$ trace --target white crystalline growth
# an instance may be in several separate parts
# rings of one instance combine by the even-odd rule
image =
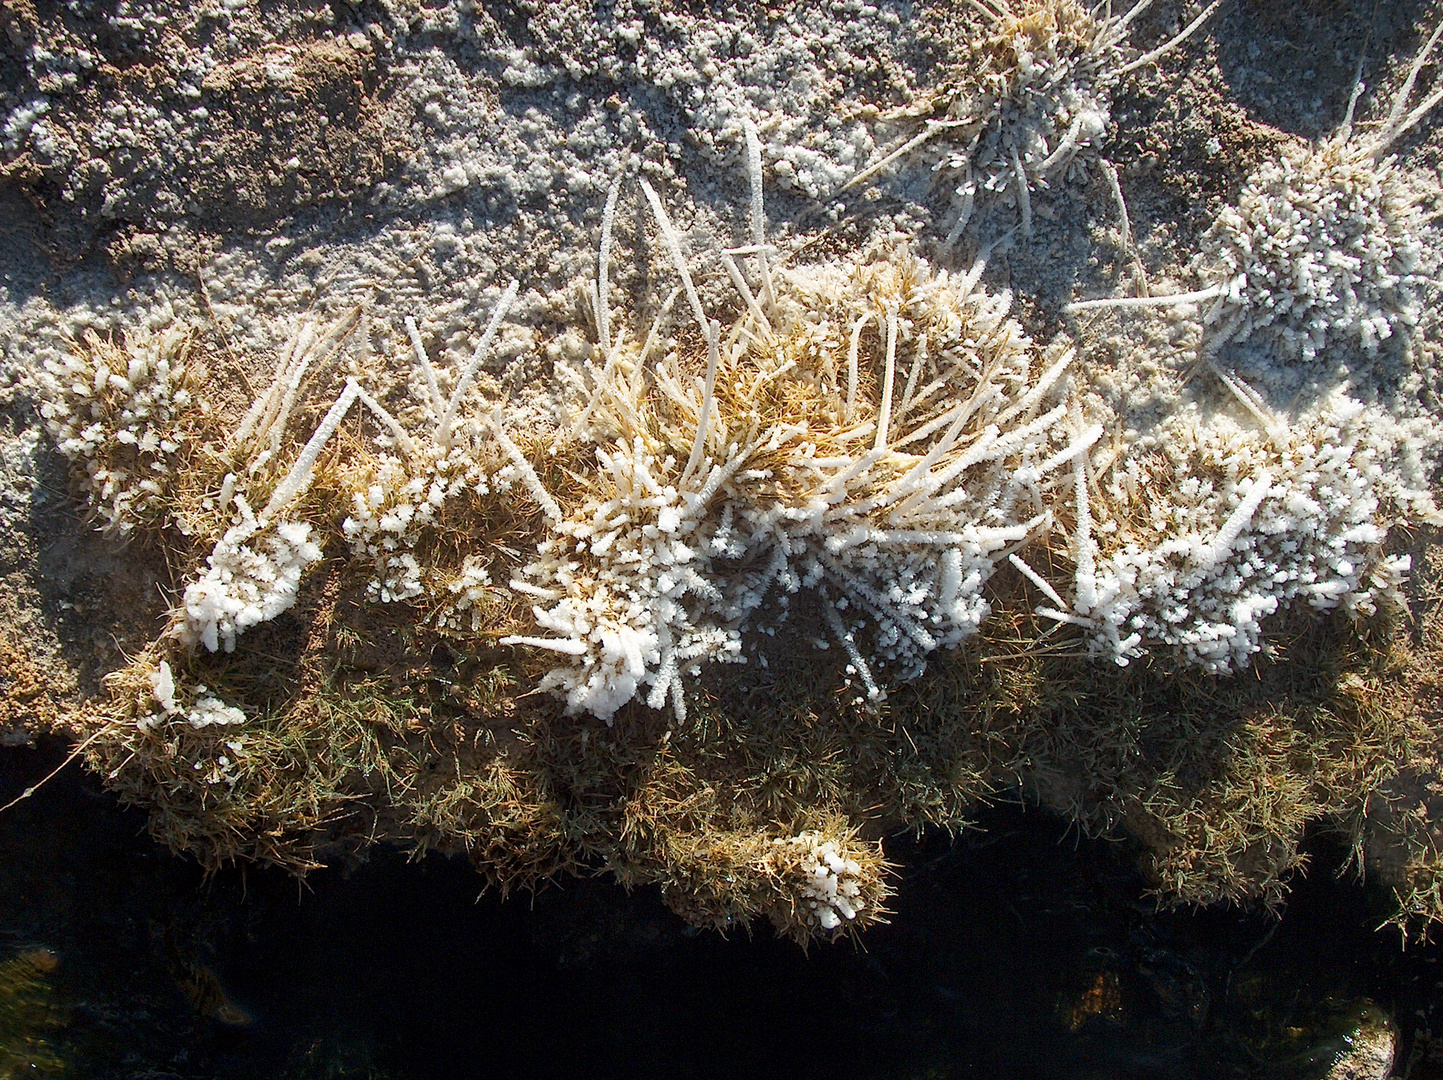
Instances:
[[[439,523],[446,504],[472,496],[483,497],[505,486],[505,480],[491,475],[475,461],[469,447],[459,445],[437,457],[436,447],[427,447],[420,460],[403,462],[394,458],[382,459],[363,488],[352,493],[350,512],[341,526],[354,557],[374,565],[373,577],[367,585],[367,598],[386,604],[425,598],[456,610],[442,610],[442,621],[454,621],[460,609],[470,610],[481,597],[476,588],[489,583],[476,576],[486,570],[473,559],[454,581],[433,566],[423,567],[416,554],[417,546]]]
[[[451,595],[451,602],[443,606],[437,615],[437,623],[443,629],[459,633],[476,633],[481,630],[494,586],[485,558],[470,554],[464,561],[459,573],[448,583],[447,588]]]
[[[1165,463],[1135,454],[1112,478],[1103,504],[1116,508],[1116,519],[1105,518],[1097,529],[1104,554],[1080,558],[1075,616],[1089,628],[1092,651],[1122,662],[1158,650],[1220,675],[1234,671],[1260,650],[1266,618],[1300,601],[1317,610],[1343,609],[1353,614],[1371,614],[1380,599],[1391,594],[1408,568],[1407,558],[1385,555],[1386,523],[1396,515],[1424,521],[1438,520],[1418,452],[1431,438],[1417,423],[1401,423],[1338,392],[1284,436],[1240,428],[1226,420],[1204,425],[1192,419],[1180,421],[1167,437],[1173,459]]]
[[[724,598],[707,575],[710,563],[698,545],[697,529],[710,501],[694,490],[688,499],[653,474],[659,464],[637,441],[630,452],[597,450],[599,460],[614,480],[613,497],[591,505],[558,526],[559,536],[539,545],[537,560],[525,568],[525,578],[511,581],[511,589],[538,598],[533,610],[538,629],[552,636],[513,637],[506,642],[545,649],[574,658],[546,675],[540,688],[564,695],[570,712],[586,711],[607,720],[644,687],[652,687],[647,701],[659,709],[671,694],[679,706],[681,671],[703,659],[734,660],[740,653],[739,632],[719,624]]]
[[[954,153],[943,164],[950,169],[975,169],[978,190],[1003,193],[1022,180],[1029,186],[1040,186],[1065,173],[1078,155],[1101,141],[1109,126],[1113,72],[1122,66],[1123,50],[1106,26],[1076,4],[1057,3],[1055,15],[1041,21],[1034,15],[1035,28],[1015,21],[1010,38],[999,34],[990,47],[1013,64],[1004,71],[982,76],[981,87],[990,120],[970,153]],[[966,104],[975,109],[980,102],[969,100]]]
[[[1225,208],[1205,235],[1197,266],[1204,279],[1225,290],[1208,317],[1221,327],[1220,336],[1240,340],[1267,328],[1278,338],[1284,358],[1310,362],[1336,338],[1355,341],[1367,355],[1375,355],[1383,341],[1410,332],[1420,318],[1418,286],[1423,280],[1425,223],[1403,168],[1391,159],[1377,162],[1372,154],[1336,140],[1319,148],[1293,148],[1265,163],[1247,180],[1236,206]]]
[[[918,676],[934,650],[955,647],[991,613],[983,590],[1008,547],[1022,543],[1047,520],[1043,491],[1101,432],[1071,423],[1064,397],[1071,352],[1043,364],[1008,311],[1009,300],[914,263],[908,270],[822,270],[790,281],[798,294],[789,343],[775,354],[738,350],[711,360],[718,389],[707,399],[704,382],[657,365],[655,393],[616,383],[583,414],[606,439],[595,448],[597,484],[584,503],[562,520],[510,588],[532,597],[537,633],[502,642],[549,650],[564,658],[541,685],[565,697],[569,710],[608,719],[634,696],[684,717],[683,676],[696,674],[704,661],[739,661],[749,640],[786,620],[795,596],[808,593],[849,660],[846,672],[872,703],[885,696],[874,667],[903,680]],[[812,401],[814,429],[782,411],[767,418],[750,407],[760,387]],[[862,400],[858,373],[864,362],[885,369],[874,373],[882,401]],[[889,307],[868,290],[895,288],[905,278],[903,301]],[[876,335],[872,359],[860,357],[856,343],[869,324]],[[618,438],[641,426],[649,435]]]
[[[186,588],[180,609],[181,619],[176,630],[181,641],[191,648],[198,643],[210,651],[234,651],[238,635],[257,624],[274,618],[294,605],[304,570],[322,558],[321,548],[310,540],[311,527],[308,523],[280,522],[259,542],[257,524],[251,519],[231,528],[212,550],[204,576]]]
[[[188,439],[179,418],[193,403],[184,360],[188,336],[183,327],[175,327],[141,342],[127,339],[124,349],[92,334],[63,361],[48,361],[41,380],[41,412],[49,435],[77,472],[82,472],[90,503],[105,528],[124,535],[138,524],[156,521],[164,516],[166,487],[178,469],[179,454]]]
[[[236,726],[244,723],[248,719],[242,709],[227,705],[219,698],[210,693],[205,685],[190,686],[185,696],[193,698],[193,704],[184,707],[177,699],[178,690],[169,663],[161,660],[152,679],[152,695],[159,709],[139,718],[136,725],[143,731],[153,730],[161,724],[176,719],[184,720],[197,730],[215,726]]]
[[[806,848],[806,859],[803,864],[804,879],[800,891],[806,906],[803,915],[811,922],[829,932],[854,919],[866,906],[861,897],[861,868],[856,861],[845,858],[834,841],[826,840],[817,832],[805,832],[786,840],[776,840],[776,844],[788,844]]]

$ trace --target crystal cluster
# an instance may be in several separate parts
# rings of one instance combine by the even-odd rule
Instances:
[[[41,411],[49,435],[72,464],[103,527],[124,536],[138,525],[154,524],[167,518],[169,491],[191,437],[181,419],[193,403],[194,372],[186,367],[190,339],[183,329],[172,328],[160,334],[119,344],[88,332],[63,361],[48,362],[43,376]]]
[[[1288,428],[1269,433],[1219,417],[1208,423],[1175,423],[1166,435],[1166,450],[1132,456],[1112,477],[1101,504],[1115,508],[1085,542],[1105,554],[1079,558],[1075,613],[1089,630],[1092,649],[1121,663],[1158,649],[1219,675],[1234,671],[1261,648],[1265,618],[1297,602],[1318,610],[1341,608],[1353,614],[1371,614],[1380,598],[1393,594],[1409,561],[1383,552],[1387,521],[1398,516],[1427,521],[1440,518],[1426,490],[1424,469],[1409,453],[1427,440],[1417,423],[1397,422],[1339,392]]]
[[[1414,193],[1401,169],[1392,161],[1375,162],[1371,155],[1335,141],[1319,149],[1293,149],[1265,163],[1248,179],[1236,205],[1225,208],[1205,235],[1197,266],[1204,279],[1227,284],[1209,317],[1221,327],[1220,336],[1239,340],[1266,329],[1278,338],[1280,358],[1311,362],[1335,339],[1355,342],[1368,355],[1376,354],[1382,341],[1410,331],[1419,319],[1419,287],[1424,260],[1422,216]]]

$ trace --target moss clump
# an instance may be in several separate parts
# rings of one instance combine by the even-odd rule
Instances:
[[[144,732],[110,707],[93,721],[109,729],[86,753],[114,790],[149,808],[156,835],[211,867],[238,857],[265,859],[300,872],[378,839],[467,856],[495,888],[534,887],[558,874],[602,867],[628,885],[654,885],[689,922],[726,929],[763,918],[800,940],[829,935],[807,907],[804,835],[830,841],[858,866],[863,906],[852,927],[884,917],[889,875],[876,839],[888,830],[936,825],[963,829],[979,804],[1023,789],[1093,834],[1125,829],[1141,841],[1145,869],[1162,901],[1189,903],[1281,898],[1305,829],[1321,822],[1353,836],[1371,796],[1407,763],[1423,729],[1389,692],[1399,673],[1388,653],[1341,618],[1300,624],[1248,672],[1224,679],[1147,665],[1105,670],[1017,612],[873,709],[856,703],[839,674],[794,640],[777,642],[766,667],[720,668],[707,678],[685,724],[632,702],[612,720],[566,716],[550,697],[527,696],[528,678],[509,649],[462,654],[416,624],[375,625],[355,592],[324,604],[324,576],[314,579],[291,615],[242,638],[234,654],[196,655],[177,680],[202,680],[245,709],[248,720],[237,732],[179,724]],[[148,708],[149,677],[142,662],[113,684],[117,696],[129,685]],[[992,592],[999,612],[1015,604],[1023,583],[1005,579]],[[366,639],[342,629],[345,618],[367,618]],[[219,758],[230,758],[233,777],[217,776]]]

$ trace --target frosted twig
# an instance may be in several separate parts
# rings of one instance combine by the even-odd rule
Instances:
[[[1053,586],[1038,574],[1022,559],[1017,554],[1010,554],[1008,558],[1009,562],[1060,608],[1066,608],[1067,604]]]
[[[998,246],[1011,239],[1014,230],[1010,230],[1005,234],[988,244],[976,258],[958,286],[958,295],[962,297],[970,296],[985,271],[989,257]]]
[[[916,489],[916,481],[933,467],[956,443],[961,428],[970,413],[965,404],[953,409],[951,423],[943,436],[931,450],[901,478],[890,486],[887,492],[876,501],[877,508],[883,508],[900,498],[910,494]]]
[[[1366,40],[1365,46],[1360,52],[1348,105],[1343,121],[1338,130],[1337,138],[1345,144],[1351,137],[1357,104],[1365,88],[1362,78],[1364,65],[1367,57]]]
[[[1097,604],[1095,559],[1095,543],[1091,531],[1091,521],[1085,465],[1082,458],[1073,458],[1076,502],[1076,566],[1075,579],[1078,610],[1085,614],[1091,611]]]
[[[941,132],[958,125],[961,121],[945,121],[929,120],[921,133],[913,137],[872,165],[867,167],[840,187],[835,194],[839,194],[868,180],[891,164],[924,144]]]
[[[845,419],[849,422],[853,419],[855,403],[858,386],[858,357],[860,336],[867,322],[874,318],[874,313],[868,312],[861,316],[852,327],[848,358],[848,371],[847,394],[845,405]]]
[[[1443,100],[1443,87],[1439,87],[1393,129],[1377,140],[1369,151],[1375,156],[1384,152],[1399,138],[1407,132]]]
[[[346,414],[362,392],[355,378],[348,378],[344,389],[305,445],[293,466],[274,491],[266,506],[258,517],[258,521],[263,524],[271,520],[304,493],[311,483],[315,465],[327,442],[339,427]]]
[[[1032,230],[1032,211],[1027,176],[1015,146],[1011,150],[1011,157],[1017,184],[1018,196],[1018,205],[1021,216],[1021,226],[1024,237],[1030,237]]]
[[[748,169],[751,188],[750,216],[753,243],[756,247],[763,285],[763,297],[768,311],[776,312],[776,305],[769,262],[766,249],[761,148],[757,129],[749,117],[744,122]]]
[[[962,203],[957,216],[944,241],[943,248],[950,250],[960,238],[974,211],[976,187],[972,179],[971,155],[963,158],[964,177],[962,183],[956,190],[962,194]]]
[[[1063,623],[1074,625],[1085,628],[1096,630],[1098,625],[1094,620],[1065,611],[1057,610],[1047,607],[1038,607],[1034,609],[1035,614]]]
[[[770,335],[772,329],[770,323],[751,290],[735,261],[729,253],[722,253],[722,261],[730,279],[741,295],[752,317],[757,321],[759,329],[765,334]]]
[[[925,337],[919,337],[917,343],[900,404],[896,410],[895,423],[899,426],[914,406],[921,404],[928,394],[925,387],[922,399],[914,399],[920,375],[928,360]]]
[[[887,308],[887,338],[886,342],[884,376],[874,449],[879,451],[887,448],[888,431],[890,422],[894,384],[898,310],[895,304],[889,304]]]
[[[1076,357],[1076,350],[1069,347],[1058,360],[1043,372],[1037,383],[1026,392],[1019,400],[996,416],[993,422],[999,425],[1005,424],[1015,416],[1026,415],[1040,402],[1042,398],[1056,383],[1066,371]]]
[[[1124,15],[1107,26],[1102,43],[1105,46],[1110,45],[1122,39],[1128,26],[1151,6],[1153,0],[1140,0]]]
[[[1070,314],[1086,310],[1106,308],[1136,308],[1170,306],[1201,303],[1228,293],[1231,282],[1187,293],[1139,297],[1115,297],[1073,302],[1065,305],[1063,311]]]
[[[575,656],[584,655],[589,647],[586,642],[573,639],[557,639],[528,636],[509,636],[499,639],[499,645],[533,647]]]
[[[1146,298],[1149,294],[1145,270],[1141,259],[1134,245],[1129,214],[1121,188],[1117,170],[1113,164],[1105,159],[1099,157],[1099,165],[1107,181],[1120,215],[1123,253],[1129,258],[1132,264],[1134,282],[1140,295]]]
[[[258,396],[229,440],[229,445],[236,446],[246,441],[264,418],[268,419],[274,407],[277,397],[285,383],[293,360],[301,350],[309,348],[311,338],[314,332],[314,325],[308,319],[291,334],[276,365],[272,381],[264,394]]]
[[[879,701],[884,696],[872,676],[870,669],[853,640],[853,635],[846,630],[839,612],[827,591],[824,587],[821,594],[825,616],[834,635],[847,653],[857,674],[861,679],[867,691],[867,701]]]
[[[320,341],[308,348],[298,349],[291,359],[291,367],[280,395],[255,431],[255,438],[270,440],[270,455],[274,458],[280,451],[280,440],[300,392],[300,384],[314,361],[326,362],[361,321],[361,308],[357,306],[333,324]]]
[[[445,412],[445,404],[441,394],[434,369],[430,362],[415,321],[411,316],[405,316],[404,325],[411,343],[417,364],[423,374],[429,397],[428,407],[432,415],[433,423],[438,423]]]
[[[643,176],[640,184],[658,223],[664,243],[679,274],[698,325],[704,336],[708,333],[708,321],[685,260],[679,241],[669,217],[657,194]]]
[[[562,522],[564,516],[556,502],[541,482],[530,463],[511,439],[506,434],[501,423],[500,412],[496,409],[489,418],[489,424],[497,440],[518,470],[526,487],[548,518],[554,523]]]
[[[359,324],[362,310],[358,305],[335,323],[317,343],[296,358],[274,416],[268,419],[256,432],[257,439],[269,436],[271,454],[276,456],[280,451],[280,440],[298,395],[305,373],[313,364],[324,363]]]
[[[1061,160],[1078,146],[1078,137],[1087,114],[1079,109],[1078,114],[1073,120],[1065,136],[1053,151],[1037,167],[1037,173],[1044,176],[1057,162]]]
[[[964,0],[978,12],[995,24],[1001,21],[1003,16],[981,0]]]
[[[1262,470],[1254,480],[1248,493],[1222,526],[1214,539],[1199,556],[1197,563],[1202,568],[1211,569],[1228,556],[1239,538],[1270,491],[1273,484],[1268,470]]]
[[[713,320],[707,327],[708,355],[702,403],[693,446],[686,466],[681,477],[680,486],[684,486],[701,461],[710,427],[711,413],[714,407],[714,392],[719,350],[720,326]]]
[[[1413,62],[1403,85],[1395,96],[1389,113],[1380,130],[1380,136],[1373,151],[1375,154],[1392,142],[1410,125],[1401,125],[1400,122],[1418,76],[1443,32],[1443,23],[1439,24]]]
[[[1039,478],[1049,475],[1053,470],[1087,452],[1101,437],[1104,432],[1103,425],[1097,424],[1085,430],[1070,444],[1037,466],[1036,471]]]
[[[471,387],[501,322],[509,310],[519,291],[519,281],[512,280],[498,302],[486,329],[461,377],[457,383],[438,427],[436,442],[443,448],[449,448],[451,441],[451,428],[463,397]]]
[[[623,177],[619,172],[610,185],[603,214],[598,262],[597,301],[598,330],[603,354],[609,364],[612,345],[610,331],[609,288],[609,260],[617,201]]]
[[[1220,368],[1209,356],[1205,361],[1209,367],[1270,436],[1280,447],[1286,444],[1287,429],[1268,409],[1259,396],[1243,383]]]
[[[902,437],[891,442],[892,448],[896,449],[927,438],[939,429],[952,424],[958,419],[959,415],[964,419],[974,411],[979,400],[986,400],[1001,394],[1001,390],[995,387],[990,387],[991,393],[984,395],[974,394],[965,402],[934,417]]]
[[[358,400],[380,421],[388,428],[397,444],[407,456],[414,459],[420,455],[414,442],[399,421],[373,397],[358,385]]]

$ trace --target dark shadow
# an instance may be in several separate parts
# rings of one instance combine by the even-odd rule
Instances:
[[[1006,807],[986,812],[979,832],[891,842],[903,874],[892,920],[857,945],[814,946],[809,955],[762,932],[730,939],[689,931],[648,889],[632,895],[599,878],[509,899],[476,898],[477,879],[463,863],[431,857],[415,865],[385,847],[348,873],[318,872],[302,887],[286,875],[252,868],[223,870],[210,880],[145,839],[141,814],[121,810],[74,765],[0,818],[0,966],[47,948],[59,962],[41,981],[65,1020],[38,1032],[73,1071],[94,1080],[130,1076],[395,1078],[501,1076],[826,1076],[842,1061],[853,1077],[1312,1077],[1363,1009],[1397,1017],[1408,1054],[1414,1033],[1443,1022],[1434,946],[1400,950],[1394,934],[1371,932],[1374,914],[1362,888],[1324,872],[1343,852],[1314,841],[1319,870],[1297,884],[1280,923],[1260,911],[1157,912],[1143,899],[1127,846],[1074,839],[1053,816]],[[60,750],[0,752],[0,794],[7,797],[60,763]],[[12,1001],[0,1000],[0,1040],[21,1036]]]

